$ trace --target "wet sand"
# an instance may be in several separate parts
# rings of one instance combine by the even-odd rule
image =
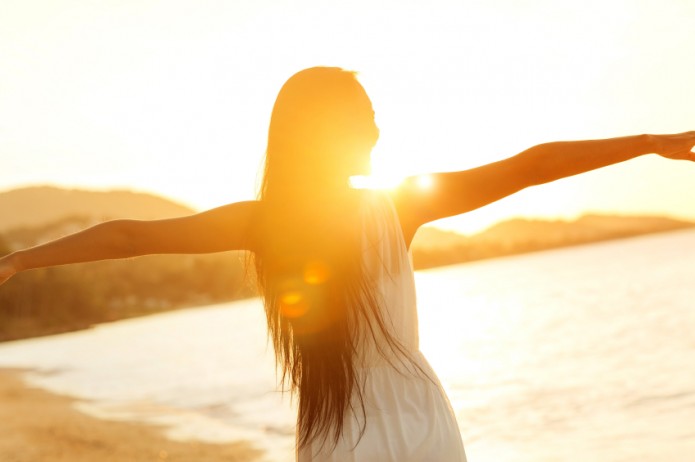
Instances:
[[[143,461],[192,462],[236,462],[260,460],[261,452],[245,442],[222,444],[171,441],[163,436],[157,427],[136,423],[113,422],[97,419],[81,413],[73,408],[74,399],[54,394],[28,386],[22,380],[22,371],[0,369],[0,462],[138,462]]]

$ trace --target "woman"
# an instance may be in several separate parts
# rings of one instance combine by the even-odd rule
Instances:
[[[407,249],[419,225],[472,210],[526,188],[651,153],[674,159],[694,160],[695,132],[672,135],[643,135],[603,140],[546,143],[529,149],[513,157],[467,171],[432,174],[433,187],[424,192],[416,187],[417,178],[409,178],[393,192],[381,193],[351,189],[347,184],[350,176],[368,173],[370,152],[379,137],[370,100],[352,73],[337,68],[312,68],[297,73],[284,84],[275,103],[270,124],[264,176],[259,200],[235,203],[188,217],[153,221],[113,220],[49,243],[10,254],[0,260],[0,284],[19,271],[46,266],[160,253],[200,253],[244,249],[253,255],[278,363],[283,370],[283,379],[298,396],[297,455],[299,461],[466,461],[453,411],[433,371],[419,351],[413,279]]]

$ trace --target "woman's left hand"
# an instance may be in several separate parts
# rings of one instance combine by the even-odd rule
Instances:
[[[649,135],[652,144],[654,148],[653,152],[670,159],[688,160],[695,161],[695,153],[691,152],[695,144],[695,131],[683,132],[685,133],[666,135]]]

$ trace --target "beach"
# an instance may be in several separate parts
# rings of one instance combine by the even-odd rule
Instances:
[[[645,459],[654,462],[690,461],[695,453],[695,380],[691,370],[695,360],[692,276],[695,232],[689,230],[484,261],[416,273],[421,349],[444,384],[457,416],[469,460],[479,462],[622,462]],[[294,460],[296,410],[287,394],[279,393],[271,347],[266,342],[265,315],[258,299],[192,308],[98,325],[83,331],[0,343],[0,462],[87,461],[224,461],[289,462]]]
[[[40,390],[25,384],[21,377],[24,371],[12,369],[0,369],[0,460],[7,462],[90,462],[98,460],[102,462],[128,462],[151,461],[190,462],[251,461],[260,459],[261,452],[245,442],[214,444],[196,441],[184,442],[167,439],[156,426],[138,423],[115,422],[93,418],[74,409],[74,399]]]

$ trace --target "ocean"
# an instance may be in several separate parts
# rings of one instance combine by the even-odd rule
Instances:
[[[695,231],[686,230],[514,256],[417,272],[421,348],[446,386],[457,416],[470,462],[550,462],[695,461]],[[267,345],[262,308],[259,300],[246,300],[103,324],[85,331],[0,344],[0,367],[31,368],[25,379],[41,388],[77,397],[79,410],[106,419],[146,421],[163,425],[170,438],[220,442],[244,439],[265,450],[267,462],[293,461],[294,410],[289,396],[278,391],[271,347]]]

